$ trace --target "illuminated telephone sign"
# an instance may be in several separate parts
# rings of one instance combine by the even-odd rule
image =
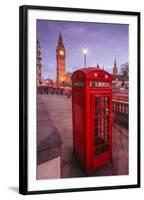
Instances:
[[[112,158],[112,76],[107,72],[99,68],[93,68],[83,68],[78,70],[73,73],[72,78],[72,104],[73,126],[73,150],[75,156],[79,162],[81,167],[85,170],[86,174],[87,174],[100,168],[109,162]]]

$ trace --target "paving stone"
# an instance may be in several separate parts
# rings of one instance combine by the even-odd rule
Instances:
[[[48,126],[50,126],[49,130],[49,134],[51,134],[51,129],[52,129],[51,125],[54,126],[60,135],[63,144],[62,145],[62,153],[61,166],[62,178],[78,177],[82,177],[86,176],[84,172],[81,169],[78,163],[73,155],[73,144],[72,121],[72,109],[71,98],[66,98],[66,96],[56,95],[44,95],[46,94],[38,96],[38,103],[39,101],[42,105],[42,101],[44,105],[42,108],[43,109],[48,113],[49,119],[46,119],[51,123],[48,123]],[[103,176],[120,175],[124,175],[129,173],[128,171],[128,167],[129,163],[128,162],[129,158],[128,151],[128,126],[120,123],[120,120],[118,120],[118,115],[116,115],[116,121],[115,118],[115,113],[113,113],[113,122],[112,133],[113,131],[112,141],[113,145],[112,150],[112,156],[113,158],[111,162],[99,169],[95,172],[92,173],[88,176]],[[44,118],[44,115],[42,115],[42,118]],[[42,137],[41,135],[42,139],[44,139],[43,135]],[[45,131],[42,132],[45,133]],[[121,117],[120,115],[119,118]]]
[[[59,133],[57,129],[54,125],[51,119],[41,96],[39,96],[37,102],[37,163],[38,165],[53,159],[61,156],[61,151],[62,141]],[[38,176],[39,178],[41,177],[39,176]]]

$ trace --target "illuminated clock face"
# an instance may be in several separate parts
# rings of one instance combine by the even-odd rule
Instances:
[[[59,53],[60,55],[64,55],[64,51],[60,50]]]

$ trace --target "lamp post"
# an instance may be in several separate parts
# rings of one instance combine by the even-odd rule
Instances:
[[[83,48],[84,60],[84,65],[86,69],[86,56],[88,52],[88,49],[87,48]]]

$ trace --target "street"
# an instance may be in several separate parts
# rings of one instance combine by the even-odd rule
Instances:
[[[84,177],[85,173],[80,169],[79,165],[75,159],[73,155],[72,122],[72,113],[71,98],[68,98],[64,95],[58,95],[44,94],[42,95],[38,95],[38,101],[43,103],[47,112],[49,116],[49,120],[53,125],[57,129],[62,141],[62,148],[61,171],[61,176],[62,178],[79,177]],[[122,124],[118,123],[113,123],[112,132],[112,144],[112,162],[109,163],[95,172],[89,175],[92,176],[96,176],[119,175],[124,175],[128,174],[128,129],[122,126]],[[113,122],[115,118],[115,117],[114,113],[113,116]],[[37,132],[38,136],[41,133]],[[39,117],[39,112],[37,114]],[[39,107],[39,103],[38,102],[38,107]]]

